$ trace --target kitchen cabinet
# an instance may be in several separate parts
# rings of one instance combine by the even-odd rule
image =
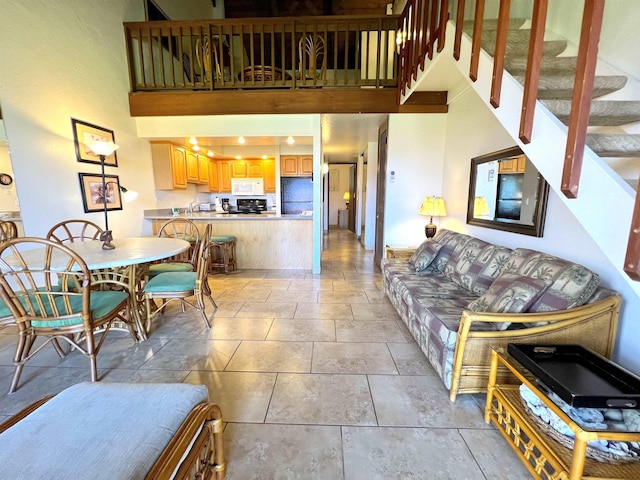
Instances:
[[[186,150],[186,170],[187,182],[194,183],[199,183],[198,164],[197,154],[189,150]]]
[[[231,178],[247,178],[247,162],[244,160],[236,160],[231,163]]]
[[[186,152],[184,148],[170,143],[163,142],[151,143],[153,168],[154,174],[155,188],[161,190],[186,189],[187,183]]]
[[[264,182],[263,180],[264,190],[265,193],[276,193],[276,176],[275,159],[268,159],[263,161],[263,174]]]
[[[209,182],[210,170],[210,161],[208,157],[204,155],[197,154],[198,166],[198,183],[202,184],[206,184]]]
[[[313,172],[313,155],[283,155],[280,157],[281,163],[281,176],[312,176]]]
[[[196,191],[203,192],[219,192],[220,187],[219,178],[219,162],[214,160],[210,160],[206,157],[208,161],[208,179],[207,184],[198,186]]]
[[[263,178],[264,174],[263,173],[263,160],[246,160],[247,170],[247,178]]]
[[[231,193],[231,161],[225,160],[219,160],[218,163],[218,170],[219,176],[218,180],[219,182],[219,193]]]
[[[499,174],[506,173],[524,173],[526,165],[526,157],[522,156],[515,159],[503,160],[499,161],[498,172]]]

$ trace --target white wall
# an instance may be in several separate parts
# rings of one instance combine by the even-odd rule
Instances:
[[[473,157],[512,146],[516,143],[499,123],[489,109],[473,91],[469,90],[450,105],[446,121],[446,138],[444,171],[442,192],[447,202],[448,216],[440,220],[440,225],[445,228],[470,234],[488,241],[511,247],[523,247],[542,251],[583,264],[600,275],[602,284],[619,291],[624,299],[615,354],[616,360],[629,369],[640,372],[640,359],[637,354],[640,326],[637,321],[640,310],[640,300],[584,229],[554,191],[550,192],[543,238],[515,234],[467,225],[466,216],[470,161]]]
[[[142,210],[155,206],[153,182],[143,180],[150,178],[151,161],[148,143],[137,138],[135,121],[130,117],[128,99],[129,83],[122,21],[141,21],[144,17],[143,4],[140,0],[87,1],[33,0],[28,2],[2,1],[0,27],[0,97],[26,235],[44,236],[53,224],[67,218],[86,218],[102,225],[103,217],[101,213],[84,214],[78,177],[78,172],[99,173],[99,165],[76,162],[71,122],[72,117],[113,130],[118,146],[118,168],[108,167],[106,173],[119,175],[121,185],[139,192],[138,200],[124,206],[124,211],[109,212],[110,225],[116,238],[141,234]]]
[[[398,247],[419,245],[425,239],[424,227],[430,219],[417,214],[425,196],[441,196],[443,168],[446,114],[425,115],[417,114],[389,114],[385,215],[384,244]],[[445,203],[449,209],[449,200],[445,195]],[[434,218],[434,223],[438,224],[439,219]]]
[[[364,220],[365,230],[363,243],[366,249],[371,251],[375,246],[376,209],[377,195],[377,179],[378,157],[378,142],[368,142],[366,151],[367,165],[366,190],[366,197],[365,201],[367,206]]]

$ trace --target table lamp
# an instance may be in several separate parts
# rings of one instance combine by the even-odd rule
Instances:
[[[482,196],[474,197],[474,204],[473,217],[486,217],[490,214],[486,197]]]
[[[100,158],[102,183],[102,198],[104,209],[105,225],[105,229],[100,236],[100,240],[103,241],[102,249],[106,250],[110,250],[115,248],[112,242],[113,239],[111,230],[109,230],[108,221],[107,190],[107,184],[105,176],[105,161],[106,157],[112,154],[115,150],[119,148],[114,142],[98,141],[86,145],[91,151]]]
[[[443,197],[437,197],[433,196],[431,197],[425,197],[418,213],[430,217],[430,222],[425,227],[425,234],[427,238],[431,238],[435,236],[437,228],[433,221],[433,216],[446,216],[446,211]]]
[[[348,209],[350,197],[350,192],[348,191],[346,191],[343,196],[343,200],[347,201],[346,202],[346,208]]]

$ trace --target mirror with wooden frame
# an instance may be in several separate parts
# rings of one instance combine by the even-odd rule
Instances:
[[[546,181],[518,146],[472,158],[471,165],[467,218],[467,224],[539,237],[543,236],[549,185]]]

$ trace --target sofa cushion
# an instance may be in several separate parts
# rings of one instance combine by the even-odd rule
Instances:
[[[599,276],[585,267],[581,265],[558,258],[548,254],[527,249],[519,248],[513,251],[503,271],[548,282],[550,285],[536,301],[529,307],[528,312],[539,312],[563,310],[585,304],[594,293],[599,284]]]
[[[419,246],[408,261],[409,267],[416,271],[423,271],[427,269],[443,246],[443,245],[433,240],[428,239]]]
[[[463,247],[455,249],[444,268],[443,275],[475,295],[480,295],[486,292],[495,279],[502,271],[510,258],[511,250],[505,247],[494,245],[472,237]]]
[[[430,266],[429,269],[430,270],[442,273],[450,258],[453,253],[462,249],[467,242],[473,238],[470,236],[440,228],[434,238],[437,242],[443,245]]]
[[[65,390],[0,435],[0,461],[2,478],[23,479],[50,478],[143,479],[192,409],[200,403],[208,400],[208,389],[203,385],[169,384],[87,383],[75,384]]]
[[[467,309],[477,312],[508,313],[519,313],[526,312],[529,307],[538,299],[549,286],[549,283],[541,280],[509,273],[504,273],[497,278],[486,293],[470,303]],[[496,325],[496,330],[506,330],[509,326],[511,322],[501,322]]]

